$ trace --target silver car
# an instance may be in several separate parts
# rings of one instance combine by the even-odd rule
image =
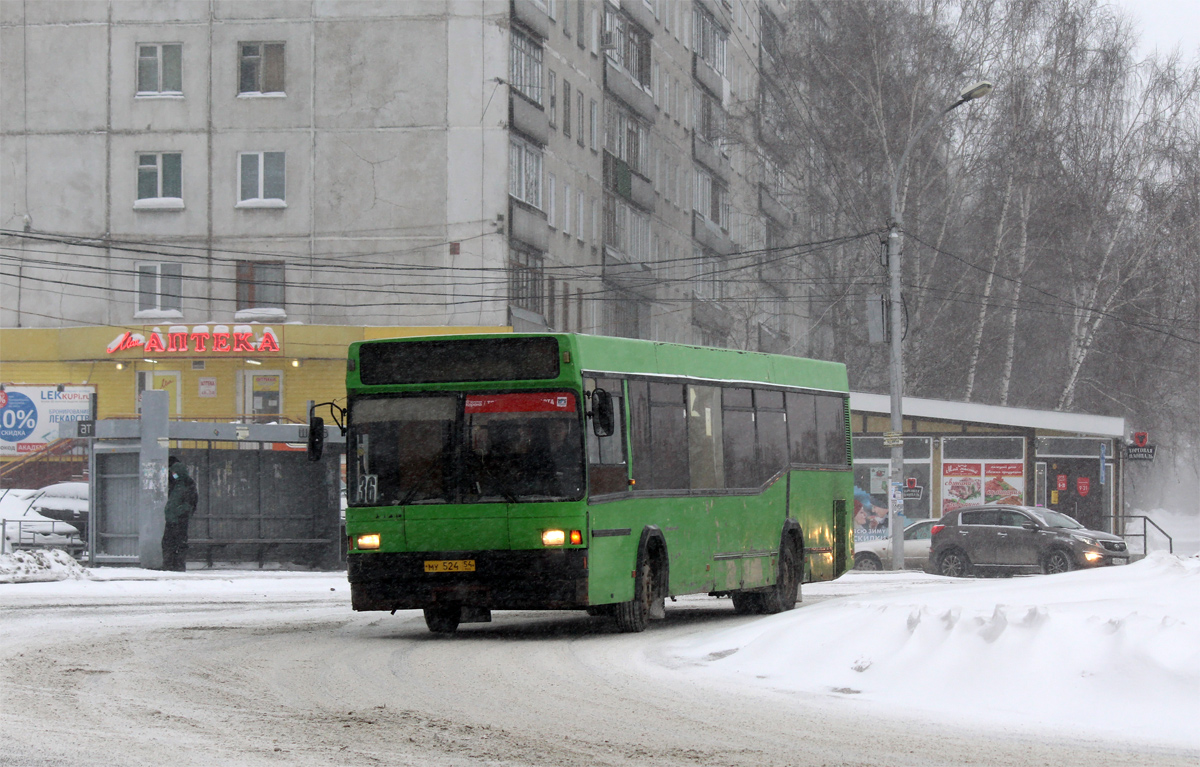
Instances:
[[[915,522],[907,526],[903,532],[904,565],[906,569],[922,569],[927,561],[931,542],[931,528],[938,521],[930,519]],[[856,543],[854,557],[854,568],[861,570],[872,570],[891,569],[891,558],[892,550],[890,538]]]

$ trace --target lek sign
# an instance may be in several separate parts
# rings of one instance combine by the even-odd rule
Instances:
[[[234,325],[232,332],[226,325],[216,325],[210,330],[205,324],[189,328],[185,326],[170,326],[165,334],[157,327],[148,330],[146,334],[127,331],[116,337],[107,347],[108,354],[135,349],[144,354],[157,353],[206,353],[210,352],[236,354],[249,353],[256,354],[281,352],[281,347],[273,328],[263,327],[256,338],[255,328],[249,325]]]

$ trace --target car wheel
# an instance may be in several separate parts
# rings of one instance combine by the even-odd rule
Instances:
[[[862,552],[854,554],[855,569],[867,571],[879,571],[883,569],[882,562],[879,557],[872,553],[868,552]]]
[[[1053,549],[1047,556],[1043,566],[1045,574],[1053,574],[1067,572],[1074,569],[1074,564],[1071,557],[1066,551],[1059,549]]]
[[[438,605],[424,608],[423,613],[429,631],[436,634],[451,634],[455,633],[460,622],[461,608],[455,604],[449,605]]]
[[[938,563],[938,573],[944,576],[953,577],[967,577],[971,572],[971,564],[966,554],[958,549],[951,549],[942,554],[939,558]]]

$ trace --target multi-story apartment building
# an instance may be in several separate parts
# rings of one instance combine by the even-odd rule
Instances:
[[[775,248],[788,242],[791,213],[777,201],[774,166],[751,130],[734,130],[758,105],[765,28],[774,28],[785,0],[174,0],[150,3],[83,0],[70,3],[0,3],[0,327],[11,328],[191,326],[215,322],[372,326],[495,326],[589,332],[797,353],[808,351],[786,261]]]

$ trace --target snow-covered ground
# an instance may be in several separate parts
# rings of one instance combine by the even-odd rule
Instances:
[[[937,727],[1045,733],[1050,737],[1200,750],[1200,562],[1200,558],[1156,554],[1129,566],[1054,575],[995,579],[949,579],[917,572],[848,573],[834,582],[804,586],[805,605],[793,612],[721,626],[706,622],[681,637],[676,631],[656,640],[654,624],[645,635],[639,672],[736,694],[796,696],[807,701],[826,699],[872,717],[930,722],[929,737],[937,737]],[[168,573],[132,568],[83,569],[63,553],[0,555],[0,606],[63,597],[204,602],[207,596],[246,593],[281,601],[310,598],[346,598],[344,573],[214,570]],[[675,610],[719,603],[707,597],[685,597]]]
[[[1200,558],[1155,553],[1133,565],[1055,575],[1000,579],[954,580],[917,573],[848,573],[833,583],[805,586],[808,595],[829,591],[841,597],[730,629],[707,632],[676,642],[664,655],[677,672],[712,682],[802,694],[849,697],[885,717],[891,712],[934,717],[945,725],[1033,728],[1066,735],[1200,748]]]
[[[1173,553],[1183,556],[1192,556],[1200,553],[1200,514],[1195,511],[1186,512],[1160,508],[1151,510],[1134,510],[1129,513],[1136,515],[1146,515],[1164,531],[1171,539]],[[1150,525],[1147,531],[1147,542],[1149,551],[1168,551],[1168,540]],[[1141,525],[1136,521],[1131,521],[1127,530],[1141,532]],[[1141,541],[1134,537],[1131,542],[1132,550],[1141,551]]]

